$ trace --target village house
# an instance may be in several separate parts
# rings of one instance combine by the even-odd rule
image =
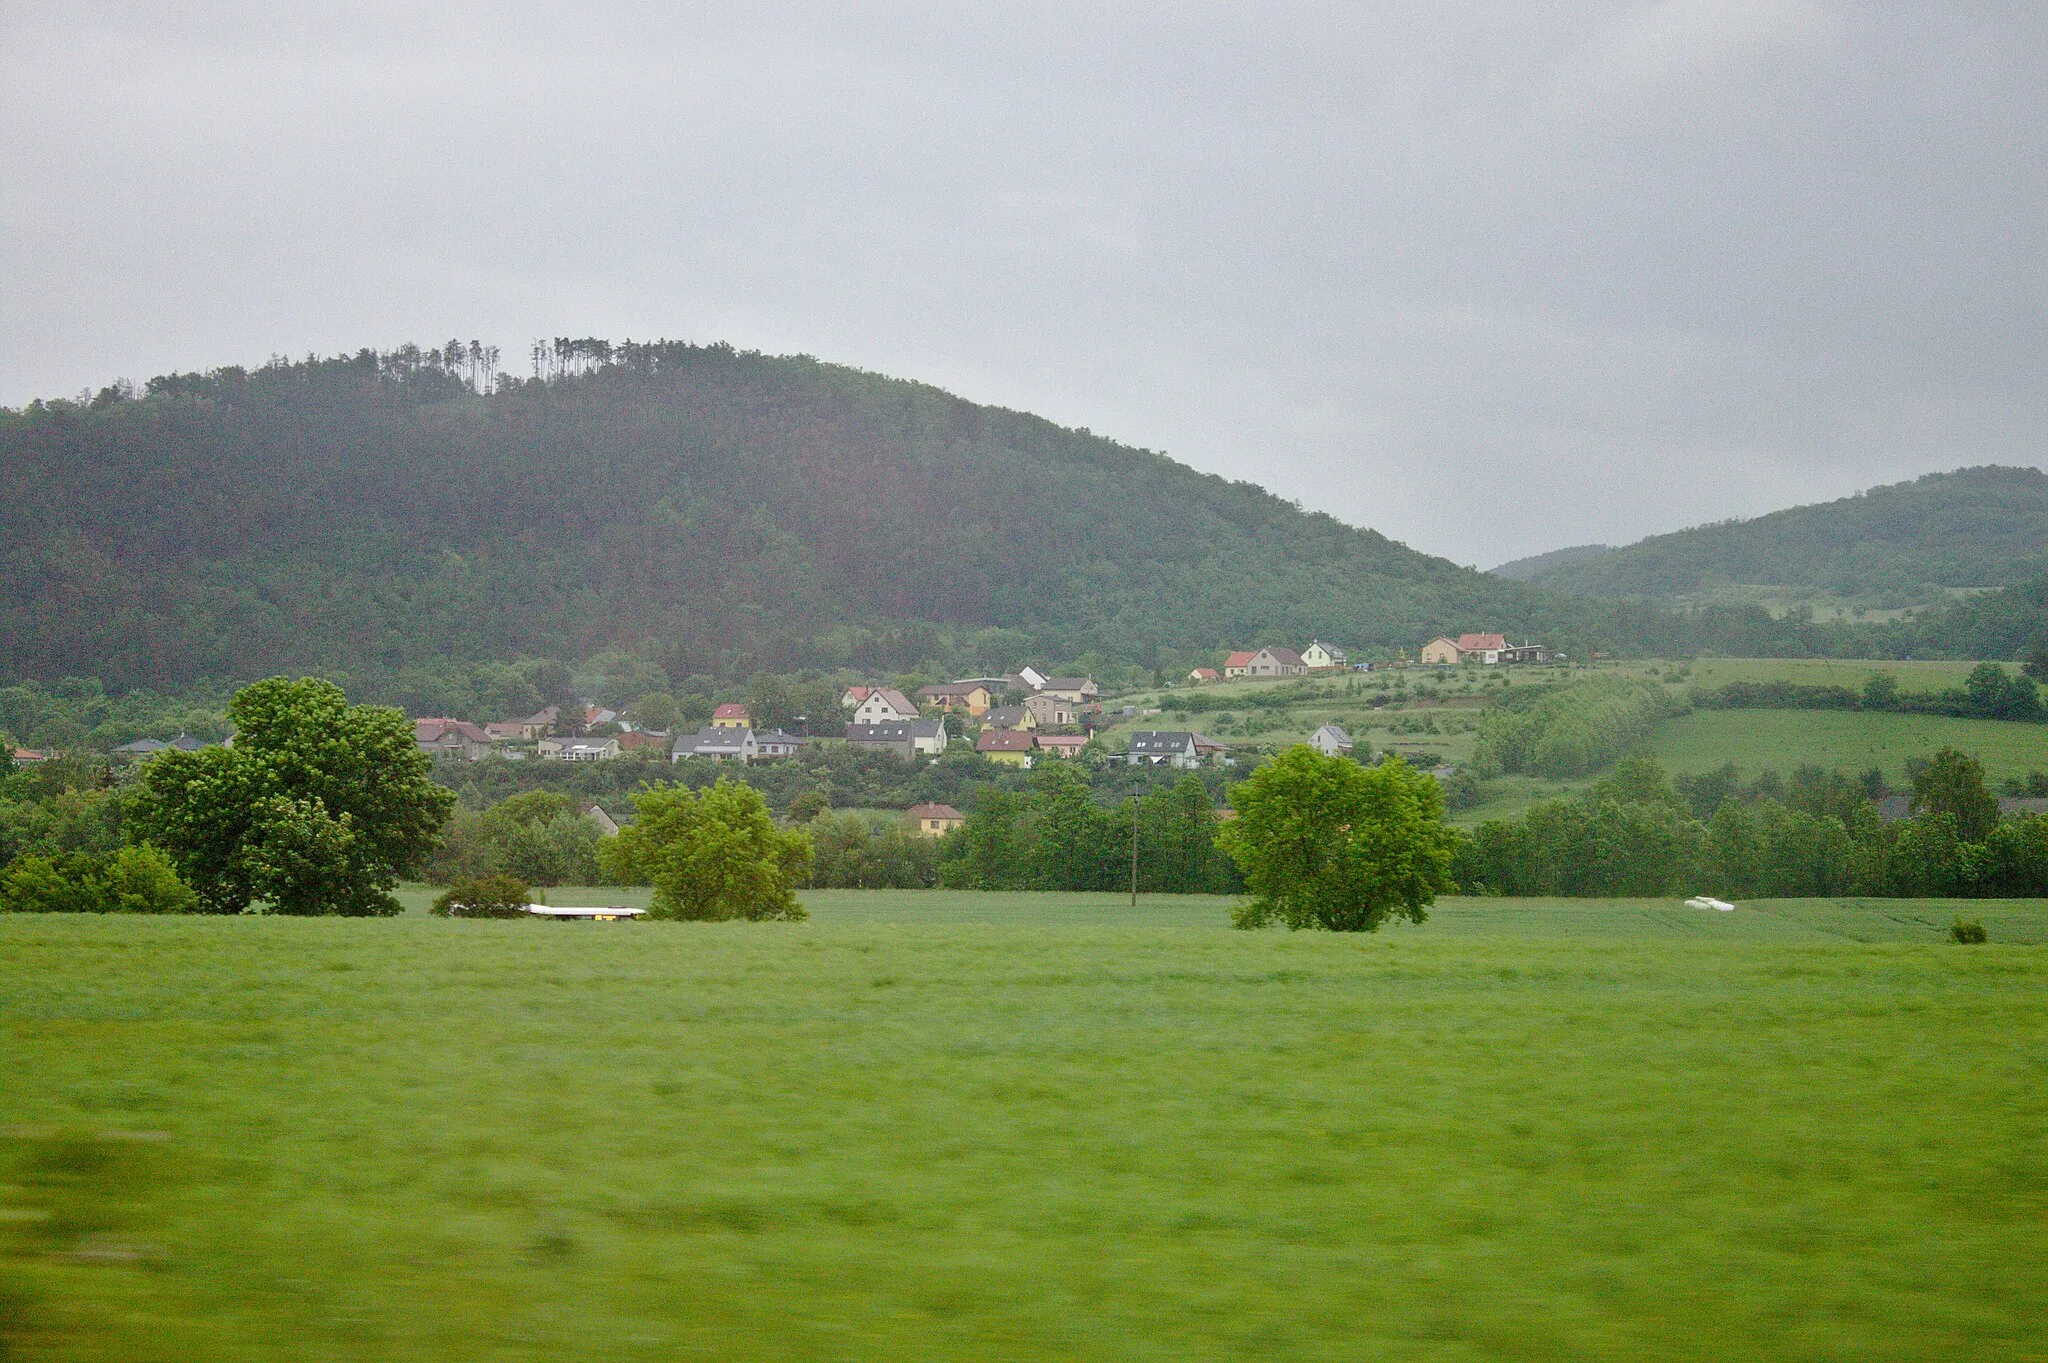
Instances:
[[[540,740],[537,750],[540,758],[574,762],[610,760],[619,757],[621,749],[616,737],[602,737],[580,738],[550,736]]]
[[[1200,765],[1201,760],[1195,740],[1196,735],[1188,731],[1135,731],[1130,737],[1126,759],[1129,765],[1169,765],[1180,768],[1192,768]]]
[[[1229,654],[1226,658],[1222,672],[1224,679],[1238,678],[1250,675],[1250,667],[1257,654],[1251,651],[1237,651]]]
[[[1061,759],[1073,759],[1090,740],[1089,736],[1084,734],[1075,735],[1034,733],[1037,749],[1051,753]]]
[[[999,706],[981,715],[982,725],[986,728],[1031,730],[1039,726],[1036,715],[1028,705]]]
[[[975,750],[992,761],[1027,768],[1032,765],[1036,739],[1032,733],[1019,728],[990,728],[982,731],[976,741]]]
[[[869,693],[856,707],[850,723],[860,725],[908,721],[921,718],[917,707],[895,688],[880,687],[871,689]]]
[[[610,837],[618,834],[622,825],[600,805],[594,804],[583,813],[597,828],[602,836]]]
[[[1076,706],[1095,701],[1099,695],[1099,686],[1090,678],[1047,678],[1034,687],[1034,692],[1070,701]]]
[[[540,711],[521,720],[509,722],[519,726],[521,740],[529,742],[536,742],[550,734],[559,717],[559,707],[550,705]]]
[[[529,735],[529,725],[523,721],[495,721],[486,723],[483,727],[486,735],[495,743],[534,741]]]
[[[695,734],[678,736],[670,749],[671,762],[678,762],[687,757],[702,757],[719,761],[735,760],[743,764],[753,761],[758,751],[755,733],[750,727],[722,726],[714,724],[701,729]]]
[[[470,761],[480,760],[491,752],[492,742],[485,730],[469,722],[443,717],[414,719],[415,741],[421,751],[438,756],[454,756]]]
[[[726,703],[718,705],[714,710],[711,719],[711,728],[752,728],[752,720],[748,707],[740,703]]]
[[[918,691],[919,700],[947,712],[963,712],[972,717],[979,717],[996,703],[996,696],[979,680],[925,686]]]
[[[923,836],[937,837],[964,824],[965,816],[956,808],[946,804],[936,803],[927,803],[912,806],[907,812],[916,831]]]
[[[780,729],[756,733],[756,760],[771,760],[795,755],[806,740],[800,736],[790,734]]]
[[[1038,727],[1064,727],[1077,724],[1079,715],[1079,705],[1064,697],[1048,691],[1032,695],[1025,700],[1023,707]]]
[[[1191,684],[1203,684],[1221,681],[1221,674],[1216,668],[1198,667],[1191,670],[1187,679]]]
[[[1354,752],[1354,743],[1345,729],[1335,724],[1324,724],[1308,739],[1308,744],[1327,756],[1348,756]]]
[[[594,704],[585,707],[583,714],[583,723],[586,730],[607,724],[618,724],[620,720],[617,712],[609,708]]]
[[[1331,671],[1344,669],[1348,663],[1346,651],[1318,640],[1313,640],[1299,655],[1301,663],[1310,671]]]
[[[1015,680],[1022,685],[1012,689],[1027,689],[1035,691],[1044,688],[1050,679],[1032,666],[1024,666],[1015,676]]]
[[[1495,665],[1502,661],[1501,654],[1509,648],[1503,635],[1496,633],[1469,633],[1460,635],[1456,643],[1461,661],[1477,663],[1483,665]]]
[[[850,709],[856,707],[871,693],[874,688],[863,685],[849,686],[841,697],[841,707]]]
[[[1247,665],[1245,675],[1253,677],[1282,677],[1302,675],[1306,670],[1301,656],[1290,649],[1279,647],[1267,647],[1255,653]]]
[[[115,755],[130,757],[148,756],[163,751],[197,751],[213,745],[181,733],[178,737],[168,741],[144,738],[117,747],[112,750]]]
[[[1458,664],[1461,658],[1456,641],[1443,636],[1439,636],[1422,647],[1419,657],[1422,664],[1436,666],[1450,666]]]
[[[890,752],[907,760],[919,755],[936,756],[944,751],[949,741],[943,719],[924,719],[895,720],[869,724],[848,724],[844,739],[850,747]]]

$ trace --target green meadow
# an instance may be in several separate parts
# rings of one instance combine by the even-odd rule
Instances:
[[[796,926],[0,916],[0,1339],[21,1358],[129,1360],[1048,1359],[2039,1358],[2048,1347],[2048,905],[1785,900],[1711,914],[1664,901],[1447,900],[1426,923],[1363,937],[1228,931],[1225,900],[823,891]],[[1944,931],[1957,909],[1986,923],[1990,946],[1951,946]],[[621,892],[555,891],[557,903]]]
[[[1786,775],[1803,763],[1855,772],[1877,766],[1897,785],[1905,784],[1905,761],[1951,745],[1976,756],[1984,765],[1987,780],[1994,782],[2048,768],[2048,725],[1860,711],[1727,710],[1694,712],[1659,724],[1648,750],[1674,774],[1710,770],[1732,761],[1750,775],[1770,767]]]
[[[1967,661],[1703,658],[1690,663],[1690,682],[1704,687],[1718,687],[1733,682],[1789,682],[1802,685],[1841,685],[1859,691],[1871,675],[1881,672],[1893,674],[1902,692],[1931,692],[1960,687],[1976,663]]]

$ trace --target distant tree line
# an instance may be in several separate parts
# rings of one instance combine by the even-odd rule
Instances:
[[[1902,692],[1893,672],[1874,672],[1861,688],[1796,683],[1787,681],[1732,682],[1716,689],[1693,687],[1688,700],[1693,707],[1705,709],[1822,709],[1921,714],[2028,722],[2048,721],[2048,709],[2042,705],[2033,675],[2013,673],[1995,663],[1984,663],[1971,670],[1962,686],[1930,692]]]
[[[1673,784],[1651,758],[1628,758],[1579,797],[1538,803],[1518,818],[1487,821],[1462,843],[1453,874],[1466,890],[1516,895],[1651,896],[1705,892],[1729,898],[1832,895],[1965,897],[2048,896],[2048,820],[2030,815],[2001,818],[1978,761],[1952,748],[1914,767],[1910,819],[1880,820],[1874,800],[1886,789],[1876,772],[1859,779],[1802,767],[1787,784],[1774,777],[1745,787],[1732,768]]]
[[[1133,818],[1136,822],[1138,889],[1145,893],[1236,893],[1244,884],[1233,862],[1215,845],[1220,816],[1208,786],[1192,772],[1151,793],[1110,803],[1100,799],[1083,774],[1064,762],[1035,768],[1024,792],[990,788],[980,793],[963,827],[946,834],[937,850],[936,883],[958,889],[1101,891],[1126,889],[1132,881]]]

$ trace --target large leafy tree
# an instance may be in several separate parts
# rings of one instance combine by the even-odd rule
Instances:
[[[662,783],[634,795],[637,819],[604,845],[600,857],[606,870],[623,883],[653,883],[652,917],[684,920],[801,919],[808,917],[793,891],[809,872],[814,852],[807,832],[777,828],[758,790],[723,776],[702,792]]]
[[[1954,821],[1956,834],[1965,842],[1982,842],[1997,825],[2000,813],[1997,800],[1987,788],[1982,764],[1975,758],[1952,747],[1943,747],[1924,765],[1914,768],[1912,810],[1916,816],[1949,815]]]
[[[1456,835],[1444,825],[1442,796],[1435,779],[1394,757],[1373,768],[1297,745],[1235,787],[1230,797],[1240,816],[1225,826],[1218,840],[1243,871],[1253,897],[1233,915],[1238,927],[1257,928],[1276,921],[1294,929],[1374,931],[1392,916],[1422,922],[1436,893],[1450,889]]]
[[[227,710],[236,731],[232,746],[161,754],[146,766],[130,817],[131,834],[164,850],[209,911],[236,914],[260,899],[276,912],[290,914],[389,915],[401,911],[390,891],[400,877],[420,871],[433,850],[456,797],[430,780],[430,760],[418,749],[405,716],[396,709],[350,704],[340,688],[325,680],[277,678],[238,691]]]

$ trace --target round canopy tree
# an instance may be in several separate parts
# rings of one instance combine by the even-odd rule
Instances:
[[[390,890],[402,876],[419,872],[436,845],[456,797],[430,780],[430,760],[416,745],[410,724],[398,709],[350,704],[340,687],[321,679],[260,681],[237,692],[227,710],[236,732],[230,747],[161,753],[145,767],[131,817],[134,834],[166,852],[209,912],[239,913],[258,900],[283,914],[391,915],[401,911]]]
[[[664,783],[644,788],[634,796],[637,819],[604,844],[599,856],[606,870],[622,883],[651,883],[655,888],[650,917],[702,921],[807,918],[793,891],[809,871],[815,853],[806,831],[778,829],[758,790],[723,776],[713,786],[700,792]]]
[[[1233,915],[1237,926],[1254,929],[1276,921],[1294,929],[1373,931],[1394,915],[1420,923],[1436,893],[1449,889],[1456,834],[1442,823],[1443,799],[1436,779],[1393,757],[1371,768],[1297,744],[1233,789],[1230,798],[1240,817],[1225,825],[1217,840],[1241,867],[1253,898]]]

